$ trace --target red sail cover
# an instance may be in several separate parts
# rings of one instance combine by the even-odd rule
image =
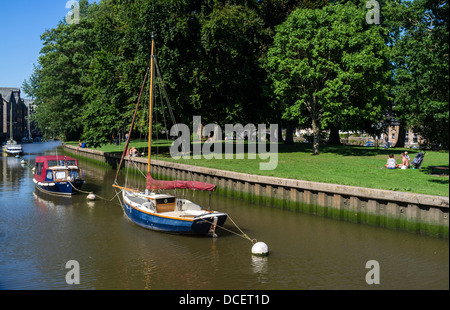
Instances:
[[[163,189],[167,190],[174,189],[186,189],[202,191],[216,191],[216,186],[212,184],[200,182],[192,181],[186,181],[176,180],[170,181],[154,180],[149,172],[147,178],[147,189],[150,190]]]

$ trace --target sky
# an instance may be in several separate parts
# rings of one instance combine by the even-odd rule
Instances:
[[[42,47],[42,43],[40,36],[48,29],[55,28],[62,19],[70,12],[70,8],[66,8],[66,4],[69,0],[0,0],[0,87],[21,87],[24,81],[30,77],[33,71],[33,64],[37,64],[39,53]],[[23,92],[22,95],[23,99],[27,97]]]

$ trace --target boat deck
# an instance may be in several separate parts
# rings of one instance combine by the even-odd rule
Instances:
[[[192,219],[196,217],[204,215],[212,214],[215,212],[201,209],[201,208],[191,203],[193,205],[197,207],[196,209],[178,210],[177,209],[165,212],[157,212],[153,203],[147,197],[149,196],[144,196],[133,194],[128,192],[126,196],[128,201],[132,202],[133,207],[134,207],[148,213],[152,213],[164,216],[177,218],[184,219]],[[161,195],[162,197],[167,196],[165,195]]]

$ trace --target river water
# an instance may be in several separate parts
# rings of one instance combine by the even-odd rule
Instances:
[[[449,241],[397,231],[338,221],[326,218],[256,205],[213,194],[212,199],[213,209],[228,213],[237,225],[249,236],[269,245],[270,253],[268,257],[256,257],[251,254],[252,242],[226,230],[217,230],[218,238],[179,236],[145,230],[127,220],[117,200],[108,201],[116,194],[111,186],[116,172],[108,167],[80,161],[86,180],[83,190],[93,192],[104,199],[88,202],[84,193],[70,198],[53,197],[42,193],[34,188],[31,170],[20,163],[19,159],[1,154],[0,163],[0,289],[27,290],[45,289],[149,290],[304,290],[449,289]],[[32,166],[37,155],[63,153],[58,142],[24,144],[24,157]],[[68,284],[65,277],[78,269],[65,264],[75,260],[79,265],[79,284]],[[191,198],[199,204],[208,205],[208,194],[196,193]],[[367,284],[366,274],[379,274],[379,284]],[[128,174],[128,179],[141,181],[139,173]],[[232,222],[227,220],[226,228],[238,232]],[[379,269],[365,264],[372,259],[378,263]]]

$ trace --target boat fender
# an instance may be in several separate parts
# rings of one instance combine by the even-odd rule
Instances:
[[[87,199],[92,201],[96,200],[96,196],[92,193],[90,193],[87,197]]]
[[[258,242],[254,244],[252,248],[252,254],[258,256],[264,256],[268,255],[269,251],[269,249],[267,245],[263,242]]]

